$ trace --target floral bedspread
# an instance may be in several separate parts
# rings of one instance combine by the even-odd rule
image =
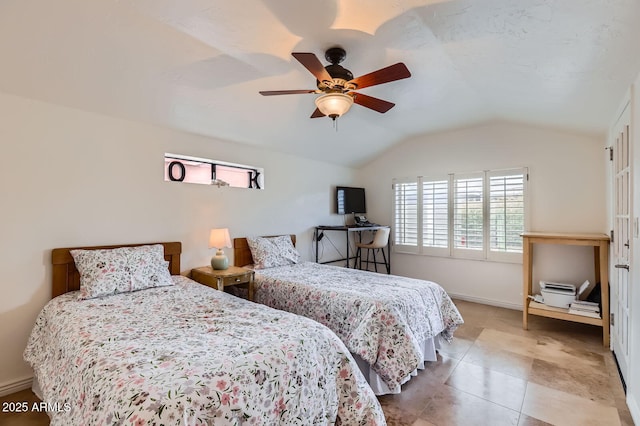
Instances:
[[[463,319],[449,296],[440,285],[428,281],[306,262],[300,264],[256,270],[255,301],[269,306],[311,318],[329,327],[340,337],[350,351],[362,357],[391,389],[400,385],[405,377],[418,367],[422,360],[419,344],[439,334],[450,341],[456,328],[463,323]]]
[[[76,292],[65,294],[50,301],[40,313],[23,355],[36,372],[45,402],[60,408],[49,413],[52,425],[241,425],[385,425],[385,420],[380,405],[342,342],[327,328],[313,321],[243,300],[196,283],[184,277],[174,277],[176,285],[80,301]]]

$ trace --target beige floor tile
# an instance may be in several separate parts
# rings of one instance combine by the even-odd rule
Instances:
[[[434,424],[422,419],[418,419],[411,425],[414,426],[436,426]]]
[[[457,359],[462,359],[466,353],[473,344],[473,340],[469,340],[459,337],[455,337],[451,343],[445,342],[442,343],[439,352],[449,357]]]
[[[476,341],[483,345],[494,349],[498,349],[526,356],[535,357],[537,347],[538,343],[537,339],[528,337],[520,336],[505,332],[492,329],[485,329],[478,337]]]
[[[491,329],[508,333],[517,336],[525,337],[530,338],[538,338],[534,335],[528,330],[524,330],[522,327],[522,320],[521,316],[516,322],[512,319],[497,316],[486,319],[484,322],[484,328]]]
[[[584,324],[564,321],[536,316],[529,316],[529,330],[534,337],[543,339],[548,338],[562,341],[565,345],[575,347],[597,353],[605,353],[610,352],[608,348],[603,346],[602,335],[602,328],[595,326]]]
[[[465,325],[466,324],[482,328],[484,328],[486,321],[492,317],[489,313],[471,312],[466,312],[468,313],[461,312]]]
[[[515,309],[500,307],[496,307],[494,316],[499,317],[509,318],[513,318],[515,321],[520,322],[522,319],[522,315],[523,313],[521,309]]]
[[[384,402],[385,401],[381,401],[381,405],[384,411],[385,416],[388,426],[409,426],[413,425],[418,418],[416,413],[407,411],[403,406]]]
[[[466,324],[470,324],[477,327],[484,327],[484,322],[495,315],[495,313],[498,308],[486,305],[457,300],[454,301]]]
[[[430,381],[434,381],[443,384],[454,370],[460,360],[443,353],[438,353],[438,360],[434,362],[425,362],[425,369],[419,372],[418,376],[415,377],[404,386],[403,389],[412,389],[413,386],[419,386],[420,381],[426,378]]]
[[[508,408],[519,411],[522,405],[527,383],[525,380],[489,369],[465,362],[461,361],[456,368],[447,381],[446,384],[457,389],[471,394]]]
[[[403,416],[408,420],[414,421],[417,416],[423,411],[432,396],[444,383],[433,379],[426,374],[420,374],[413,378],[402,387],[402,393],[379,396],[378,399],[381,404],[386,415],[391,415],[398,420]]]
[[[402,386],[402,392],[398,394],[379,396],[378,398],[387,416],[394,419],[394,422],[412,422],[416,419],[418,414],[423,411],[431,397],[443,385],[460,361],[439,353],[437,361],[425,363],[425,369],[419,371],[418,375],[413,378]]]
[[[616,408],[598,403],[578,396],[529,382],[527,388],[522,409],[523,414],[555,425],[572,426],[613,426],[620,425],[620,419]]]
[[[502,426],[503,425],[517,425],[520,413],[457,389],[444,385],[432,397],[424,411],[420,414],[420,418],[439,426],[457,426],[480,425]]]
[[[485,316],[491,316],[500,308],[489,305],[481,304],[458,299],[453,299],[456,306],[462,315],[468,314],[467,315],[476,313]]]
[[[529,381],[533,382],[537,384],[573,394],[609,406],[615,406],[616,402],[611,388],[609,375],[604,370],[595,370],[591,368],[583,368],[578,364],[570,366],[566,365],[561,366],[541,359],[534,360]]]
[[[522,413],[518,422],[518,426],[553,426],[548,423],[528,416]]]
[[[455,338],[460,338],[472,341],[475,341],[480,334],[484,328],[479,326],[471,325],[474,323],[465,323],[459,327],[455,332]]]
[[[553,339],[545,338],[547,339],[539,339],[534,353],[534,357],[557,365],[562,367],[571,368],[580,368],[584,370],[589,370],[606,374],[606,366],[604,358],[602,354],[567,346],[564,342]]]
[[[626,395],[622,386],[622,382],[617,368],[613,353],[610,352],[604,355],[606,366],[607,364],[607,369],[611,391],[619,414],[622,425],[627,426],[635,426],[626,402]]]
[[[534,359],[531,357],[500,349],[494,349],[491,344],[485,342],[477,341],[467,352],[464,357],[463,361],[499,372],[527,380],[531,371]]]

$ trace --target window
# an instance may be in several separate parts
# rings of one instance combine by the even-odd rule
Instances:
[[[394,212],[394,240],[396,244],[404,246],[411,251],[412,247],[417,248],[418,240],[418,186],[417,182],[397,182],[394,184],[395,192],[395,203],[396,208]]]
[[[508,253],[522,253],[522,239],[520,235],[525,229],[525,208],[524,189],[526,176],[522,173],[515,172],[511,174],[504,172],[500,173],[494,172],[489,175],[490,202],[489,206],[490,218],[489,228],[490,236],[490,250]]]
[[[504,261],[521,261],[522,241],[520,234],[526,230],[526,186],[528,175],[526,167],[517,169],[489,171],[470,174],[452,174],[438,178],[419,177],[412,179],[394,180],[394,250],[401,252]]]
[[[483,219],[483,175],[463,177],[454,177],[453,215],[454,219],[453,228],[453,245],[454,249],[462,249],[475,251],[479,251],[483,250],[484,244]]]
[[[423,210],[422,244],[424,247],[443,248],[448,248],[448,226],[449,222],[448,211],[448,180],[437,180],[437,181],[422,182],[423,204],[422,202]]]
[[[256,189],[260,189],[264,188],[264,170],[261,168],[239,164],[175,154],[165,153],[164,167],[165,171],[164,181],[195,183],[208,185],[227,186],[242,188]]]

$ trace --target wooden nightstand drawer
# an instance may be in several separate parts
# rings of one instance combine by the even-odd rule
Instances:
[[[248,299],[253,301],[254,289],[254,272],[248,269],[232,266],[225,270],[215,270],[208,266],[192,269],[191,278],[195,281],[224,292],[224,287],[237,285],[248,284]]]
[[[249,283],[251,279],[252,274],[253,273],[249,272],[247,273],[242,275],[223,277],[222,279],[224,287],[225,286],[238,284]]]

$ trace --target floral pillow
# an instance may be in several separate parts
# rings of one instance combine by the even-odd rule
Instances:
[[[70,251],[80,275],[80,299],[88,299],[131,291],[131,276],[129,271],[128,250],[125,248],[111,249],[85,250],[78,249]]]
[[[298,263],[300,258],[300,254],[293,245],[290,236],[280,236],[267,238],[261,237],[248,237],[247,241],[253,257],[255,269],[263,269],[278,266],[283,266]]]
[[[164,260],[164,249],[161,244],[132,247],[125,247],[113,249],[83,250],[70,250],[80,275],[80,292],[79,299],[88,299],[145,289],[153,287],[174,285],[168,269],[168,262]]]
[[[131,276],[131,291],[155,287],[173,285],[170,273],[168,269],[168,263],[164,258],[164,247],[159,244],[154,245],[148,245],[129,248],[128,259],[128,265]]]

